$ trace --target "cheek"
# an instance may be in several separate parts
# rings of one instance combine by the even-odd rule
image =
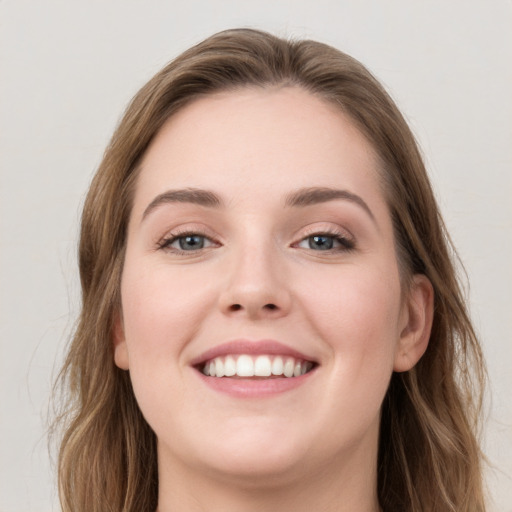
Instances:
[[[314,276],[310,279],[306,278],[302,284],[298,286],[297,290],[308,289],[308,294],[302,294],[309,304],[306,309],[315,313],[321,320],[320,324],[332,329],[333,337],[338,337],[334,334],[338,328],[348,329],[359,338],[365,338],[370,342],[379,331],[383,336],[389,329],[397,330],[401,301],[401,291],[398,271],[395,265],[375,266],[352,265],[334,272],[327,273],[323,276]]]
[[[151,360],[158,361],[158,364],[170,363],[169,354],[178,354],[186,343],[193,337],[199,320],[215,298],[208,286],[209,280],[197,272],[187,272],[180,269],[172,269],[164,264],[145,265],[144,262],[129,261],[125,266],[126,271],[123,276],[121,290],[123,309],[124,325],[126,340],[131,359],[136,364],[145,364]]]
[[[315,281],[315,286],[309,286],[310,293],[302,296],[302,309],[308,312],[308,323],[315,327],[315,333],[327,347],[329,355],[326,359],[326,374],[328,381],[321,396],[316,397],[314,406],[323,412],[317,416],[317,429],[325,428],[320,422],[326,422],[331,430],[338,433],[343,442],[351,443],[363,432],[370,428],[378,429],[381,408],[393,370],[394,355],[399,338],[399,325],[401,296],[398,272],[394,272],[392,265],[383,272],[380,265],[366,265],[361,267],[353,266],[342,269],[328,279]],[[333,449],[327,438],[326,451]],[[301,287],[305,288],[306,282],[301,282]]]
[[[317,285],[311,288],[304,309],[309,311],[311,323],[316,326],[319,335],[327,344],[331,352],[331,361],[341,369],[337,374],[369,387],[378,382],[387,382],[392,372],[395,351],[399,340],[399,324],[401,305],[401,294],[398,270],[388,265],[385,272],[378,266],[355,267],[340,269],[339,274],[323,281],[325,285],[319,286],[322,281],[316,281]]]
[[[170,268],[164,264],[148,265],[135,258],[126,262],[121,288],[124,332],[128,354],[130,375],[135,396],[145,418],[152,427],[164,432],[170,428],[169,407],[179,411],[185,407],[186,390],[183,386],[184,379],[182,359],[183,350],[194,337],[201,319],[210,306],[212,294],[202,276]]]

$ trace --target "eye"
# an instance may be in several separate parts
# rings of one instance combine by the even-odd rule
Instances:
[[[162,243],[158,245],[162,249],[167,249],[179,252],[192,252],[207,248],[215,245],[214,242],[204,235],[197,233],[184,233],[177,235],[171,236],[162,241]]]
[[[326,233],[322,234],[316,234],[306,237],[296,245],[301,248],[317,251],[350,250],[354,248],[354,243],[350,240],[340,234],[333,234]]]

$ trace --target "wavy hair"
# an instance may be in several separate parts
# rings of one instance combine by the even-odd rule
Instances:
[[[485,371],[481,350],[467,311],[467,307],[456,268],[458,260],[442,220],[418,147],[409,127],[390,96],[368,70],[355,59],[325,44],[308,40],[290,41],[256,30],[242,29],[220,32],[183,53],[152,78],[132,100],[112,138],[88,192],[83,211],[79,249],[82,307],[78,323],[56,386],[65,390],[63,405],[54,427],[62,430],[58,466],[60,500],[64,512],[137,512],[157,509],[158,481],[155,435],[143,417],[136,402],[128,374],[114,365],[112,335],[114,320],[120,309],[120,285],[126,241],[126,234],[140,159],[165,121],[196,98],[217,92],[252,87],[297,86],[333,104],[348,115],[374,148],[380,159],[380,174],[392,218],[398,259],[405,291],[410,277],[418,273],[425,274],[433,284],[435,305],[432,332],[426,353],[411,371],[393,374],[382,408],[378,461],[378,496],[383,512],[481,512],[485,510],[478,431]]]

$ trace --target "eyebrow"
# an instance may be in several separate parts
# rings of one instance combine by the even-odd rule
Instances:
[[[184,189],[170,190],[163,193],[154,198],[146,208],[142,216],[143,221],[152,211],[165,204],[174,203],[190,203],[211,208],[219,208],[223,203],[219,196],[212,192],[207,190],[192,188],[186,188]]]
[[[375,216],[365,201],[359,196],[347,190],[324,187],[312,187],[301,189],[288,195],[285,202],[286,206],[295,207],[304,207],[339,199],[346,200],[351,202],[361,207],[370,217],[374,222],[376,221]]]
[[[361,207],[370,217],[376,223],[375,217],[366,202],[358,195],[346,190],[323,187],[310,187],[301,189],[287,195],[285,201],[285,206],[290,207],[304,207],[323,203],[340,199],[349,201]],[[224,204],[221,198],[214,192],[202,189],[192,188],[186,188],[166,191],[154,198],[145,210],[142,216],[142,221],[154,210],[162,205],[172,203],[189,203],[211,208],[219,208]]]

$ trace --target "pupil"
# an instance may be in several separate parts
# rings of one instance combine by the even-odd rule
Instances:
[[[179,239],[179,245],[181,250],[187,250],[200,249],[204,247],[204,237],[197,235],[187,235]]]
[[[310,237],[310,241],[309,244],[311,249],[325,250],[329,250],[333,248],[333,238],[329,236],[316,235],[316,236]]]

